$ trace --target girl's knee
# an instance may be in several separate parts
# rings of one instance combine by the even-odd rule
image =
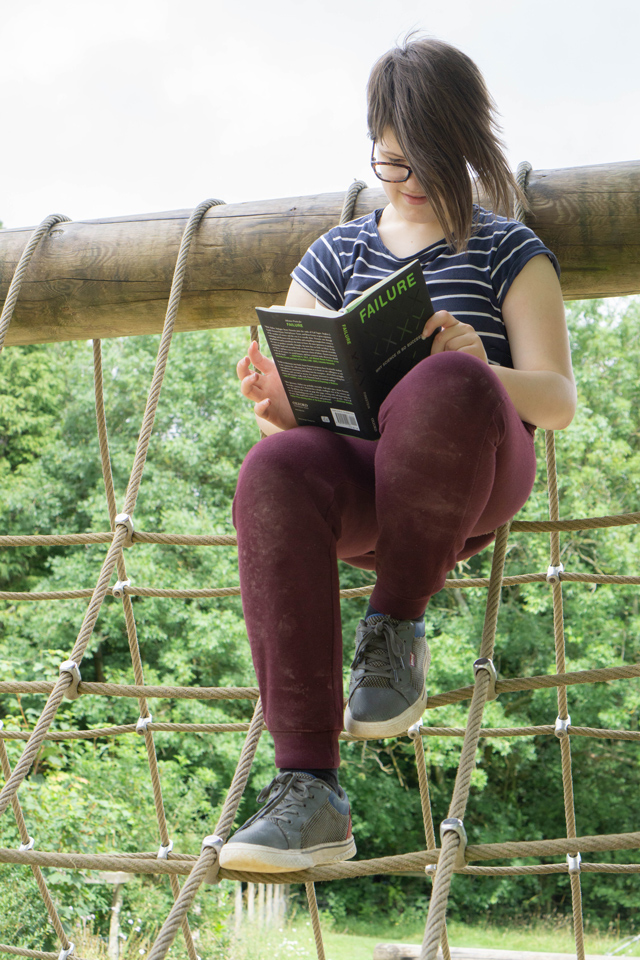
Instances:
[[[381,422],[386,418],[394,407],[404,410],[406,415],[422,418],[436,415],[445,410],[460,409],[471,415],[482,410],[493,409],[506,395],[503,385],[490,366],[474,356],[459,351],[437,354],[422,361],[407,374],[389,394],[381,408]]]
[[[236,502],[248,497],[276,498],[280,501],[301,492],[310,480],[321,477],[329,471],[341,438],[320,428],[300,427],[263,438],[248,453],[240,470],[236,492]]]

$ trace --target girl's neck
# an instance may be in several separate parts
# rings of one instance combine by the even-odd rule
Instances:
[[[390,252],[395,256],[402,259],[412,256],[429,246],[444,239],[444,232],[438,221],[430,218],[424,222],[410,222],[399,215],[390,203],[383,211],[378,224],[378,230],[380,238]]]

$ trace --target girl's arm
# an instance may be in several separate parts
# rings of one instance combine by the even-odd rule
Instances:
[[[569,425],[575,413],[576,396],[562,294],[556,273],[548,257],[543,253],[528,261],[511,285],[502,307],[502,315],[507,331],[514,368],[495,366],[491,367],[503,383],[521,419],[545,429],[562,429]],[[460,323],[449,313],[441,310],[427,322],[423,336],[428,336],[441,325],[441,331],[434,340],[433,353],[452,350],[468,352],[487,362],[486,354],[479,336],[470,325]]]
[[[237,365],[237,374],[241,382],[241,392],[249,399],[254,401],[254,412],[260,429],[267,435],[286,429],[290,429],[296,426],[296,422],[274,362],[261,353],[256,343],[252,342],[249,348],[248,355],[241,359]],[[286,300],[288,306],[314,308],[316,304],[315,298],[296,282],[292,281]],[[258,372],[251,372],[252,364]]]
[[[493,368],[504,384],[521,418],[541,428],[556,430],[568,427],[575,413],[577,397],[572,369],[568,334],[563,301],[558,277],[548,257],[543,254],[531,259],[512,283],[502,308],[503,317],[507,330],[514,368],[497,367]]]

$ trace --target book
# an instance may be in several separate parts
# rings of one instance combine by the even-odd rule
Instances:
[[[434,312],[420,263],[415,260],[378,282],[346,307],[338,311],[280,306],[256,308],[260,322],[298,424],[320,426],[336,432],[371,440],[379,438],[378,411],[385,397],[410,369],[430,354],[433,336],[423,341],[421,335],[425,324]]]

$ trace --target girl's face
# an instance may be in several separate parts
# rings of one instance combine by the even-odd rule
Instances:
[[[437,222],[431,205],[413,173],[408,180],[401,182],[394,182],[382,181],[384,191],[394,209],[401,219],[413,224],[419,224]],[[381,139],[376,143],[375,156],[377,160],[402,163],[409,165],[395,136],[391,130],[387,129]]]

